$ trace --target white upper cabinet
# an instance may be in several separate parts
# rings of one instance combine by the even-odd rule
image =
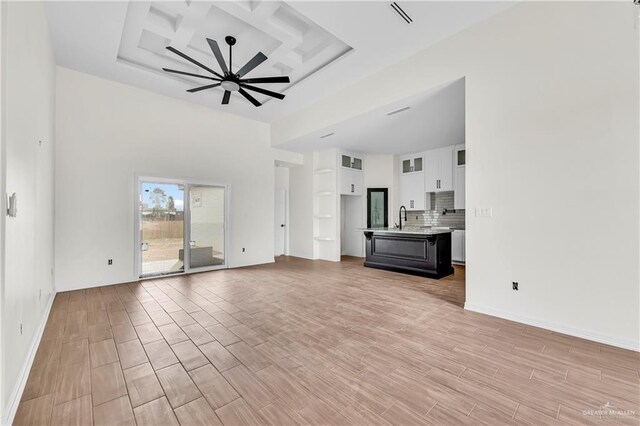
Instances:
[[[439,191],[450,191],[454,190],[453,181],[453,158],[454,146],[444,148],[440,149],[440,174]]]
[[[407,174],[401,174],[400,179],[400,197],[401,205],[404,205],[408,211],[417,210],[426,210],[426,194],[424,188],[424,178],[422,173],[409,173]]]
[[[465,145],[456,145],[454,151],[454,209],[465,209],[465,174],[466,156]]]
[[[453,191],[453,164],[454,146],[450,146],[425,152],[425,192]]]
[[[405,155],[400,157],[400,166],[401,174],[416,173],[422,173],[424,169],[424,161],[422,152],[417,154],[413,154]]]
[[[363,195],[364,177],[363,172],[356,170],[352,170],[344,168],[341,171],[341,189],[340,193],[343,195]]]
[[[425,169],[425,192],[438,192],[439,167],[439,156],[435,153],[438,152],[433,150],[425,152]]]
[[[426,195],[424,187],[424,162],[423,153],[417,153],[400,156],[400,199],[401,205],[405,206],[407,210],[426,210]]]
[[[345,168],[363,171],[363,164],[362,155],[359,154],[343,152],[341,155],[341,167]]]
[[[364,180],[362,155],[354,153],[342,152],[341,157],[340,180],[340,193],[343,195],[362,195],[363,193]]]

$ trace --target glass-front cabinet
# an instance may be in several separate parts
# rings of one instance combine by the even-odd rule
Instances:
[[[363,168],[363,161],[361,157],[351,156],[353,155],[342,154],[341,159],[341,163],[342,167],[349,168],[357,170],[362,170]]]
[[[401,169],[403,174],[410,173],[419,172],[423,172],[423,156],[420,154],[414,154],[401,157]]]
[[[459,166],[465,166],[466,164],[466,151],[463,146],[461,149],[456,148],[456,165]]]
[[[340,193],[343,195],[353,195],[358,196],[363,195],[364,182],[363,169],[363,162],[362,155],[354,152],[340,152],[340,159],[341,166],[340,175]]]

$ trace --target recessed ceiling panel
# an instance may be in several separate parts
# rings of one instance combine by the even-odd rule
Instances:
[[[66,1],[46,0],[45,7],[57,65],[197,104],[267,122],[273,122],[305,108],[397,62],[511,7],[513,3],[502,1],[403,1],[399,3],[415,21],[409,25],[385,2],[372,0],[354,1],[304,0],[269,1],[249,0],[219,1],[186,0],[176,1],[105,0],[85,1]],[[204,39],[208,37],[218,40],[226,58],[229,53],[223,38],[230,34],[238,40],[234,50],[234,66],[239,67],[260,50],[270,58],[250,73],[248,77],[287,75],[291,77],[291,85],[263,85],[262,87],[286,93],[285,100],[271,100],[258,109],[235,92],[229,105],[221,105],[221,92],[216,89],[187,94],[186,89],[201,85],[202,79],[168,74],[160,70],[165,67],[198,74],[203,70],[164,49],[165,45],[171,45],[215,70],[219,67]]]
[[[229,50],[223,39],[230,34],[238,40],[233,49],[232,70],[238,70],[259,51],[269,57],[247,77],[289,75],[291,84],[270,84],[267,89],[282,93],[288,90],[352,50],[350,46],[307,18],[285,3],[276,1],[214,2],[164,2],[135,2],[129,3],[117,57],[118,62],[138,67],[171,79],[183,81],[186,89],[202,84],[197,78],[164,73],[161,68],[166,67],[206,75],[204,71],[183,60],[166,50],[166,46],[171,46],[220,72],[205,38],[215,39],[220,46],[227,63],[229,59]],[[263,103],[273,101],[271,97],[255,96]],[[234,101],[247,102],[244,98],[238,97]],[[202,93],[194,96],[207,96],[211,93]],[[223,89],[213,89],[221,94]]]

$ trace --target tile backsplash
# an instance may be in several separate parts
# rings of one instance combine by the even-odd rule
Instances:
[[[454,191],[446,191],[436,193],[429,193],[426,195],[432,197],[430,202],[431,210],[425,211],[413,211],[407,212],[407,221],[402,225],[411,226],[446,226],[461,229],[465,229],[465,210],[456,210],[456,213],[450,211],[443,215],[443,209],[454,210]]]

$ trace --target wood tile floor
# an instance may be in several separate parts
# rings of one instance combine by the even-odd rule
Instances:
[[[341,264],[281,257],[275,264],[145,281],[57,294],[15,421],[18,425],[97,425],[136,424],[140,425],[347,424],[534,424],[639,424],[639,354],[466,311],[460,307],[464,298],[464,268],[457,267],[453,277],[437,281],[362,267],[360,259],[345,259]],[[606,416],[595,415],[606,403]]]

